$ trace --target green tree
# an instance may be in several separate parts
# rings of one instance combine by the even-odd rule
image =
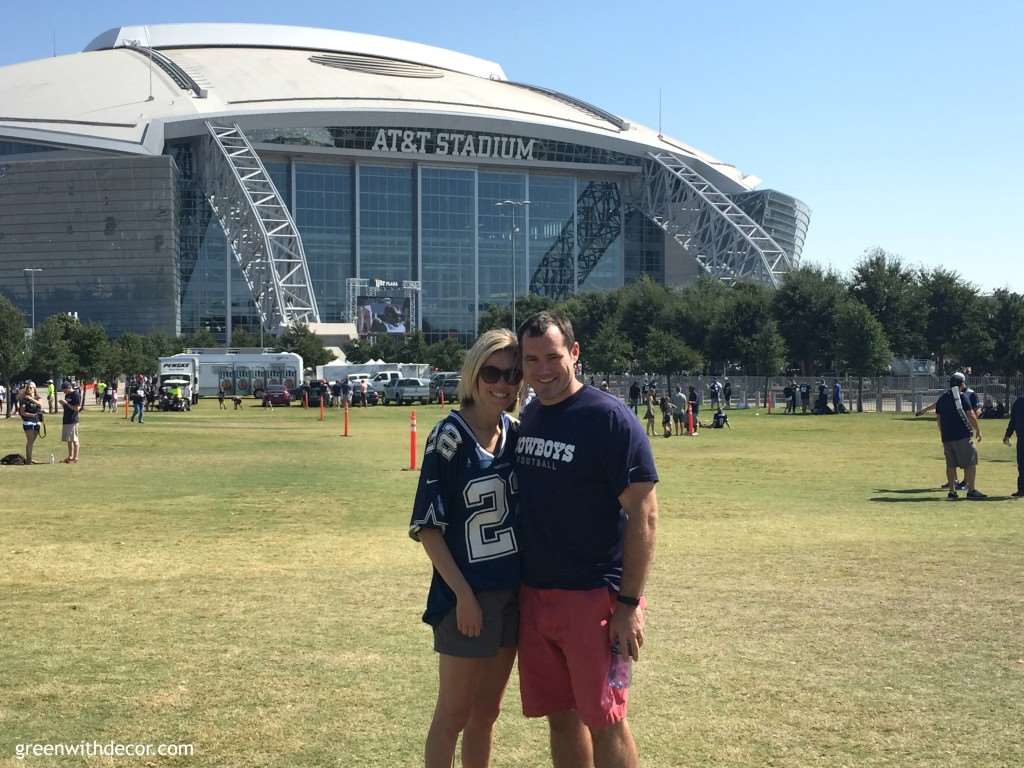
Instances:
[[[863,412],[863,378],[867,375],[872,375],[885,369],[891,362],[892,354],[884,329],[867,306],[855,300],[849,300],[841,306],[838,313],[837,355],[839,364],[842,368],[858,376],[858,391],[857,412]]]
[[[370,359],[370,355],[371,345],[361,340],[357,339],[343,346],[343,351],[348,362],[352,364],[361,364]]]
[[[608,373],[621,373],[631,369],[634,359],[634,350],[628,339],[623,336],[619,330],[616,318],[613,316],[606,320],[593,335],[587,337],[586,343],[581,345],[581,354],[584,367],[589,371]]]
[[[904,357],[916,357],[926,353],[925,326],[927,315],[923,293],[915,270],[903,266],[899,257],[880,248],[867,250],[853,270],[849,294],[867,307],[884,328],[894,354]]]
[[[207,328],[200,328],[190,334],[181,337],[181,342],[182,348],[209,348],[218,346],[216,339],[212,331]]]
[[[511,305],[497,305],[493,304],[487,306],[480,316],[478,330],[479,334],[495,328],[508,328],[514,332],[518,330],[513,326],[513,316]],[[550,309],[556,306],[557,302],[549,297],[533,294],[528,294],[516,298],[516,323],[522,323],[524,319],[538,311]]]
[[[805,266],[787,274],[784,283],[775,293],[773,310],[779,329],[791,354],[805,375],[814,371],[830,367],[834,354],[834,342],[836,334],[836,312],[846,297],[846,290],[840,278],[832,272],[826,272],[815,266]]]
[[[319,338],[307,326],[296,323],[288,327],[280,336],[277,341],[277,350],[283,352],[292,352],[301,355],[305,368],[314,370],[318,366],[324,365],[334,359],[332,353],[325,349]]]
[[[570,297],[559,308],[572,323],[576,338],[581,340],[581,346],[588,348],[592,345],[607,322],[614,320],[617,324],[620,308],[621,291],[585,293]],[[597,368],[596,370],[612,370]]]
[[[25,320],[24,316],[13,303],[4,296],[0,296],[0,381],[4,382],[8,392],[7,407],[9,413],[13,403],[12,381],[27,367],[29,357],[29,346],[27,342]]]
[[[997,289],[993,295],[991,309],[988,320],[988,331],[994,346],[994,363],[997,370],[1008,376],[1024,371],[1024,296],[1004,289]]]
[[[106,374],[109,370],[113,349],[105,331],[99,324],[91,323],[81,324],[77,322],[71,332],[69,342],[78,364],[76,372],[81,379],[93,378]]]
[[[785,367],[786,353],[785,342],[778,330],[775,320],[769,317],[753,336],[744,340],[740,358],[744,366],[764,376],[764,403],[768,400],[770,377],[781,373]]]
[[[728,303],[718,315],[707,336],[707,345],[713,350],[714,358],[719,361],[736,361],[743,367],[744,372],[752,375],[761,373],[755,340],[769,323],[773,332],[777,334],[778,330],[773,320],[771,306],[771,297],[766,288],[742,282],[729,291]]]
[[[665,375],[668,379],[668,386],[671,391],[671,376],[676,373],[702,369],[703,360],[700,354],[681,341],[674,335],[656,327],[648,333],[645,345],[640,350],[640,364],[644,371]]]
[[[181,339],[163,334],[159,333],[152,333],[144,337],[144,342],[149,356],[155,361],[161,357],[171,356],[182,352],[184,348],[182,344]]]
[[[377,359],[387,362],[393,362],[397,361],[400,347],[402,342],[394,336],[386,334],[377,334],[373,339],[372,344],[369,349],[369,357],[372,359]]]
[[[622,333],[636,351],[647,347],[648,335],[656,328],[665,328],[669,321],[668,312],[671,302],[670,292],[665,286],[655,282],[649,276],[645,275],[638,280],[620,289],[620,301],[619,326]]]
[[[27,367],[32,376],[40,380],[52,377],[57,383],[64,376],[78,370],[78,362],[72,351],[70,343],[67,339],[67,315],[53,315],[38,324],[30,342],[30,359]]]
[[[428,362],[436,369],[444,371],[456,371],[460,370],[466,352],[456,338],[447,338],[431,345],[428,349]]]
[[[232,347],[241,348],[255,348],[260,347],[260,336],[244,327],[232,328],[232,338],[231,343]]]
[[[704,274],[693,284],[671,294],[668,309],[668,328],[692,348],[701,352],[708,364],[716,368],[722,367],[732,358],[728,351],[718,346],[713,339],[713,330],[731,310],[738,293],[721,281]]]
[[[921,270],[920,277],[926,311],[925,334],[929,351],[935,356],[939,373],[946,373],[947,358],[961,359],[972,354],[972,346],[981,342],[977,335],[979,325],[983,325],[983,316],[977,288],[965,280],[957,273],[940,267],[930,271]]]
[[[397,361],[401,363],[425,363],[428,359],[429,351],[429,347],[422,332],[418,330],[406,335],[398,351]]]
[[[107,372],[108,376],[112,377],[122,374],[132,375],[140,373],[152,373],[156,371],[157,365],[157,360],[144,338],[138,334],[128,332],[119,337],[114,343],[114,353],[110,359],[110,366]]]

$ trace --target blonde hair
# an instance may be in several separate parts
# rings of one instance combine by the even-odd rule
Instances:
[[[477,398],[479,391],[479,375],[487,360],[494,353],[508,349],[512,352],[515,359],[515,365],[519,366],[518,353],[518,342],[514,333],[506,328],[488,330],[480,336],[465,356],[461,372],[461,378],[458,388],[459,401],[463,404],[472,404]],[[506,410],[513,411],[518,404],[519,394],[517,384],[517,394]]]

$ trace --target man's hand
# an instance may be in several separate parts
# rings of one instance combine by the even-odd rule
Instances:
[[[975,436],[976,438],[976,442],[979,443],[982,441],[982,436],[980,432],[981,431],[977,432]]]
[[[457,599],[456,614],[458,631],[462,634],[469,637],[479,637],[482,627],[482,610],[475,595],[470,589],[463,594],[458,594]]]
[[[1011,442],[1009,437],[1004,437],[1003,439],[1003,443],[1008,446],[1010,446]]]
[[[609,639],[611,647],[618,647],[620,655],[623,659],[630,657],[635,661],[639,661],[639,652],[644,643],[643,627],[644,623],[644,616],[642,606],[634,607],[616,603],[614,612],[609,622]]]

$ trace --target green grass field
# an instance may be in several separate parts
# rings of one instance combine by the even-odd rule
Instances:
[[[429,577],[429,561],[405,533],[417,475],[408,471],[408,408],[359,408],[352,413],[352,437],[342,439],[340,413],[319,424],[315,412],[298,409],[223,411],[207,401],[190,414],[152,414],[141,427],[91,408],[83,414],[81,463],[0,468],[0,765],[342,766],[391,768],[418,765],[434,699],[436,666],[427,627],[419,622]],[[978,484],[994,501],[949,503],[937,488],[945,473],[934,421],[888,416],[792,417],[734,413],[732,431],[705,431],[698,437],[653,440],[661,477],[657,557],[649,585],[648,644],[634,677],[630,714],[644,766],[1020,766],[1024,762],[1024,504],[1004,498],[1015,488],[1014,453],[1000,442],[1004,423],[985,422]],[[548,766],[545,723],[521,717],[514,673],[496,736],[493,766]],[[15,758],[16,743],[193,743],[190,758]],[[24,449],[20,424],[0,420],[0,455]],[[35,457],[64,456],[56,422]],[[421,443],[441,412],[418,407]]]

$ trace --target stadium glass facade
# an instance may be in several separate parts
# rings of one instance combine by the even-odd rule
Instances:
[[[419,327],[431,341],[453,336],[467,342],[475,336],[482,313],[532,293],[560,300],[574,294],[614,290],[647,274],[659,282],[686,283],[703,270],[729,282],[750,279],[775,285],[799,257],[811,212],[798,199],[770,190],[752,190],[738,170],[566,94],[509,81],[498,64],[450,52],[334,31],[240,25],[157,25],[109,30],[79,55],[82,75],[125,92],[105,106],[78,99],[73,83],[50,73],[50,60],[29,63],[33,78],[0,67],[0,84],[22,101],[32,127],[51,123],[36,114],[37,83],[46,83],[57,110],[49,128],[0,128],[0,290],[27,313],[34,302],[39,316],[70,311],[113,332],[190,333],[204,329],[223,342],[237,330],[277,329],[286,321],[356,322],[368,298],[399,294],[414,315],[390,326],[396,334]],[[147,100],[141,118],[135,112],[134,80],[120,77],[123,67],[147,67],[163,97]],[[257,152],[294,223],[283,217],[250,153]],[[309,280],[295,247],[300,238]],[[734,224],[745,213],[751,219],[744,230]],[[263,321],[251,296],[261,296]],[[758,242],[745,233],[765,228]]]
[[[626,155],[558,144],[558,159],[610,160],[610,173],[536,167],[490,167],[313,154],[291,155],[280,145],[286,143],[276,131],[253,131],[265,166],[291,212],[302,237],[322,322],[349,322],[346,279],[354,277],[392,281],[420,281],[421,287],[419,324],[429,341],[454,336],[466,341],[475,336],[480,315],[491,305],[509,305],[514,291],[520,299],[530,292],[561,297],[579,292],[612,290],[644,274],[664,279],[664,233],[641,225],[633,238],[626,223],[636,217],[622,204],[627,178],[620,170],[630,164]],[[231,328],[259,332],[259,316],[218,222],[208,211],[197,181],[193,146],[186,142],[168,148],[181,172],[179,183],[181,242],[181,333],[207,329],[221,340],[227,335],[226,306],[231,305]],[[596,239],[588,234],[598,217],[615,217],[609,238]],[[594,189],[615,202],[613,209],[594,210]],[[284,136],[310,147],[312,131],[293,131]],[[530,202],[515,209],[514,233],[512,208],[496,205],[507,200]],[[350,131],[345,135],[363,137],[373,131]]]

